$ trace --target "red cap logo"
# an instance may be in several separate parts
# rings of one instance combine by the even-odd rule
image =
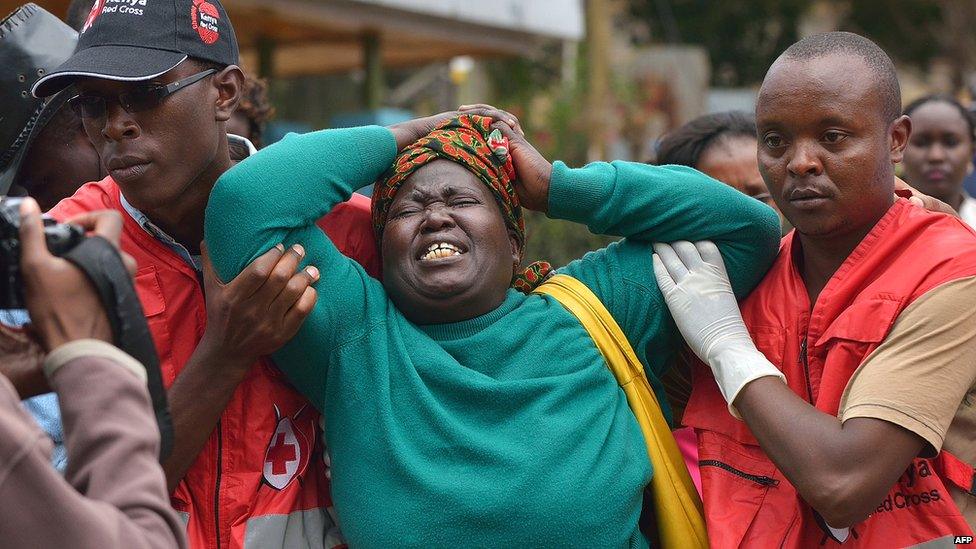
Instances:
[[[105,0],[95,0],[80,32],[83,33],[89,29],[97,18],[102,12],[105,5]]]
[[[209,45],[215,43],[219,38],[219,30],[218,23],[220,18],[219,13],[216,7],[205,0],[193,0],[190,17],[192,26],[197,32],[203,42]]]

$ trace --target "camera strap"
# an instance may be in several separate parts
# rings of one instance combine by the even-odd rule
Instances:
[[[160,462],[169,456],[173,441],[173,427],[168,407],[157,353],[137,294],[132,279],[115,247],[102,237],[91,235],[61,257],[80,267],[93,283],[99,294],[112,328],[114,343],[146,367],[147,383],[161,437],[160,452]]]

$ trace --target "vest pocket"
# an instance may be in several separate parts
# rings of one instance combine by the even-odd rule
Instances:
[[[717,467],[734,475],[753,482],[762,486],[775,486],[779,484],[779,481],[771,477],[763,475],[757,475],[740,470],[729,464],[718,460],[703,460],[699,462],[699,467]]]
[[[165,310],[165,300],[161,291],[155,266],[148,265],[138,270],[134,278],[136,290],[142,306],[145,317],[152,317],[162,314]]]
[[[739,547],[749,531],[769,491],[780,484],[775,466],[767,459],[759,455],[761,451],[758,447],[743,445],[730,438],[715,432],[698,430],[700,466],[703,489],[703,501],[712,548]]]
[[[173,370],[171,345],[167,320],[165,298],[161,289],[156,267],[150,264],[139,269],[134,278],[135,286],[157,353],[160,362],[164,386],[169,389],[175,379],[177,373]]]
[[[862,300],[849,306],[825,328],[817,342],[809,342],[817,347],[825,346],[833,340],[842,340],[868,344],[877,344],[884,340],[903,307],[900,300],[880,298]]]

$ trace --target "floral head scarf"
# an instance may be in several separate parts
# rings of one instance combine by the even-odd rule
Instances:
[[[408,177],[421,167],[437,159],[446,159],[462,165],[479,178],[492,192],[500,208],[506,224],[515,235],[520,247],[524,248],[525,236],[523,214],[514,185],[516,176],[509,150],[508,140],[497,130],[491,130],[492,119],[483,116],[463,114],[445,121],[427,135],[402,150],[390,168],[383,174],[375,185],[372,200],[372,219],[375,237],[379,246],[386,223],[389,209],[397,192]],[[551,266],[544,262],[536,262],[513,278],[513,286],[520,291],[529,292],[551,274]]]

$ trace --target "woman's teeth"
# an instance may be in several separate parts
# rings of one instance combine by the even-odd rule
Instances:
[[[430,246],[425,254],[421,256],[421,260],[426,260],[439,259],[451,256],[460,255],[462,252],[456,247],[447,243],[435,243]]]

